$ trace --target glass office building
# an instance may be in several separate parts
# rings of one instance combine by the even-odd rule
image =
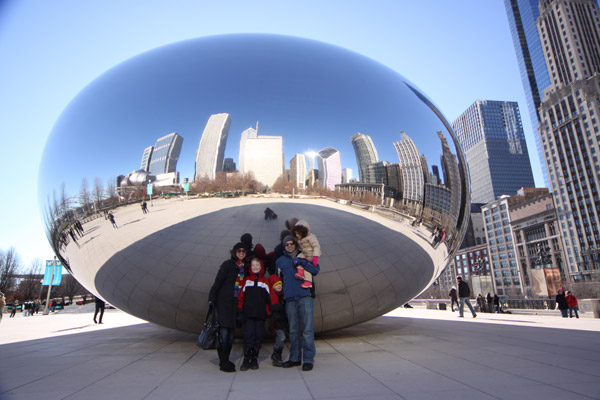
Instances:
[[[522,187],[531,187],[535,186],[528,152],[517,102],[478,100],[454,121],[453,126],[466,157],[471,181],[471,198],[474,203],[487,203],[493,201],[502,195],[514,195]]]
[[[504,0],[509,24],[524,89],[533,132],[536,142],[536,148],[540,161],[544,160],[542,147],[538,131],[539,127],[539,119],[538,112],[543,94],[543,90],[549,86],[550,82],[542,48],[537,29],[536,22],[539,15],[539,0]],[[549,187],[549,182],[547,169],[542,167],[545,185]]]
[[[152,154],[150,165],[150,173],[155,176],[161,174],[176,172],[176,168],[180,153],[183,141],[183,137],[174,132],[158,139],[154,146],[154,150]]]

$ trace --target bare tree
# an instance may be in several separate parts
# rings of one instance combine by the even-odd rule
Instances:
[[[62,285],[61,283],[62,288],[62,292],[63,296],[69,297],[69,303],[73,303],[73,298],[77,295],[82,295],[87,292],[83,286],[71,275],[64,275]]]
[[[276,193],[288,194],[292,194],[294,187],[293,183],[287,179],[287,175],[285,174],[281,174],[277,179],[272,186],[272,191]]]
[[[7,251],[0,250],[0,291],[6,294],[14,289],[15,283],[15,276],[18,271],[20,267],[20,256],[16,251],[14,247],[10,247]]]
[[[43,266],[42,262],[39,258],[35,258],[31,263],[28,270],[19,284],[19,288],[18,290],[22,298],[26,300],[30,300],[35,298],[39,295],[40,285],[40,278],[42,274]]]
[[[96,210],[100,210],[101,208],[101,202],[104,198],[103,194],[104,190],[101,179],[97,177],[96,176],[94,183],[93,198],[96,204]]]
[[[88,189],[88,185],[87,178],[84,177],[82,180],[80,197],[80,201],[81,205],[87,213],[89,211],[90,199],[90,193]]]

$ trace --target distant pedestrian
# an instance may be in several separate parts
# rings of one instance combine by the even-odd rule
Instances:
[[[492,313],[493,311],[493,297],[492,297],[490,292],[489,291],[486,297],[487,303],[487,311],[485,312]]]
[[[573,312],[578,320],[579,317],[578,312],[578,302],[576,298],[572,293],[571,291],[567,291],[565,296],[569,307],[568,309],[569,311],[569,318],[573,318]]]
[[[105,308],[105,302],[101,299],[95,296],[95,311],[93,321],[97,324],[103,324],[102,320]],[[97,316],[99,312],[100,314],[99,318],[97,321]]]
[[[501,313],[502,311],[500,304],[499,296],[496,294],[495,293],[493,300],[493,302],[496,314],[497,313]]]
[[[458,294],[460,299],[459,312],[459,317],[464,317],[464,304],[466,303],[472,313],[474,319],[477,315],[474,310],[470,302],[470,289],[467,283],[460,277],[457,277],[458,287]]]
[[[569,306],[563,289],[559,289],[555,298],[556,304],[557,304],[557,308],[560,310],[562,318],[567,318],[568,316],[568,312]]]
[[[264,210],[264,218],[265,220],[269,220],[273,219],[274,211],[268,207]]]
[[[13,303],[11,310],[11,313],[9,318],[13,318],[15,316],[17,309],[19,305],[19,301],[17,300],[16,299]]]
[[[6,299],[4,295],[4,293],[0,292],[0,323],[2,320],[4,307],[6,306]]]
[[[145,214],[149,212],[148,208],[147,207],[147,203],[144,199],[143,202],[141,204],[141,208],[143,212],[143,214]]]
[[[479,308],[480,312],[485,312],[486,302],[485,298],[483,298],[482,294],[478,294],[478,296],[476,300]]]
[[[118,227],[117,225],[113,214],[109,212],[108,214],[108,218],[112,224],[113,226],[113,227],[118,229]]]
[[[451,308],[452,312],[455,312],[454,305],[455,303],[457,308],[459,307],[458,298],[458,294],[457,290],[455,286],[453,286],[449,292],[449,294],[448,294],[451,300]]]

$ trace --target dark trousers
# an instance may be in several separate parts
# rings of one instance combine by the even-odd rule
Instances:
[[[243,329],[243,343],[244,349],[248,349],[253,348],[257,350],[261,348],[261,347],[265,332],[265,320],[250,318],[246,318]]]
[[[94,317],[94,321],[96,321],[96,318],[98,314],[98,312],[100,312],[100,316],[98,322],[102,324],[102,320],[105,308],[105,306],[103,303],[102,305],[96,304]]]

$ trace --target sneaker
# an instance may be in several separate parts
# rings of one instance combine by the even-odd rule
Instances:
[[[309,289],[313,286],[311,282],[307,281],[306,281],[301,284],[301,287],[305,289]]]
[[[300,361],[296,361],[296,362],[288,360],[289,361],[284,362],[281,366],[284,368],[291,368],[296,366],[300,366],[302,364]]]
[[[302,367],[302,371],[311,371],[313,368],[313,364],[309,363],[304,363]]]
[[[476,318],[477,316],[477,314],[475,314],[474,313],[473,318]]]

